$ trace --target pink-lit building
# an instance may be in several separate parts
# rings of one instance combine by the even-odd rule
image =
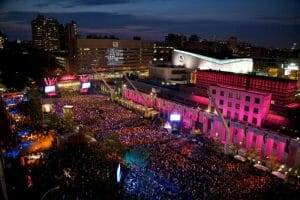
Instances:
[[[231,138],[230,143],[238,145],[242,149],[249,150],[254,149],[262,161],[269,157],[273,156],[280,162],[289,166],[298,166],[300,163],[300,142],[288,136],[280,135],[279,133],[261,128],[258,125],[254,126],[250,122],[249,124],[232,120],[229,127]],[[160,112],[162,116],[169,118],[170,114],[175,112],[181,115],[182,122],[185,129],[190,129],[199,128],[202,134],[209,138],[216,140],[224,144],[226,140],[226,132],[220,117],[213,113],[191,107],[186,106],[164,99],[158,97],[154,98],[149,94],[141,93],[127,88],[123,90],[123,98],[148,107],[151,107]],[[263,106],[263,105],[270,97],[268,94],[250,93],[250,103],[244,103],[244,105],[249,105],[249,110],[256,108],[262,109],[258,114],[259,115],[251,114],[262,120],[264,118],[267,112],[269,103],[267,103],[267,110],[263,111]],[[255,103],[255,98],[261,98],[260,103]],[[234,90],[231,89],[226,89],[227,95]],[[248,94],[240,92],[245,99]],[[212,89],[221,90],[221,88],[210,88]],[[255,104],[251,106],[250,104]]]
[[[249,90],[253,90],[272,94],[271,104],[277,107],[281,107],[295,102],[295,96],[297,92],[297,81],[295,80],[285,79],[272,77],[260,76],[245,74],[241,74],[226,72],[210,70],[198,70],[196,77],[196,85],[199,89],[201,88],[207,90],[209,86],[219,84],[217,85],[228,86]],[[205,93],[200,95],[206,95]]]
[[[242,89],[226,86],[210,86],[209,91],[211,95],[214,99],[219,109],[225,118],[228,118],[237,121],[248,123],[258,127],[260,127],[265,119],[269,111],[271,100],[271,93],[265,93],[261,92]]]

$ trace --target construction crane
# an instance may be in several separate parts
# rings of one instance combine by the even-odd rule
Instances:
[[[145,103],[144,105],[145,109],[145,114],[146,114],[149,108],[147,107],[146,102],[147,102],[144,96],[135,86],[129,79],[126,74],[123,76],[125,79],[134,90],[138,93],[139,93]],[[113,99],[114,92],[115,92],[102,76],[100,76],[100,79],[105,85],[109,90],[110,91],[111,99]],[[97,73],[96,69],[92,68],[93,72],[96,73]]]
[[[100,79],[105,85],[105,86],[109,89],[110,93],[112,99],[114,94],[114,89],[111,88],[111,87],[101,75],[100,78]],[[94,73],[96,73],[98,72],[93,68],[92,69]]]
[[[146,101],[143,94],[139,91],[138,90],[134,85],[129,79],[127,76],[128,75],[124,75],[125,80],[126,80],[137,93],[139,93],[145,103],[146,103]],[[146,108],[147,110],[147,105],[144,105]]]
[[[128,75],[124,75],[125,80],[128,82],[135,91],[135,92],[139,93],[142,98],[142,100],[143,100],[145,104],[144,103],[145,110],[145,114],[147,114],[149,110],[148,105],[147,107],[146,102],[147,102],[144,96],[145,95],[141,93],[130,80],[127,76]]]
[[[224,153],[227,154],[229,153],[229,147],[231,139],[230,131],[228,126],[224,118],[217,105],[213,96],[211,95],[209,90],[208,89],[208,94],[210,101],[213,105],[217,113],[217,114],[221,119],[223,125],[225,129],[226,137],[226,139],[224,147]]]

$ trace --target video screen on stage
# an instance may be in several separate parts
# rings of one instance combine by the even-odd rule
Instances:
[[[82,89],[87,89],[91,87],[91,83],[89,82],[85,82],[87,83],[82,83]]]
[[[175,121],[180,121],[181,119],[181,118],[180,114],[171,114],[170,117],[170,121],[177,122]]]
[[[45,93],[55,92],[55,86],[53,85],[51,86],[45,86],[45,90],[44,88]]]

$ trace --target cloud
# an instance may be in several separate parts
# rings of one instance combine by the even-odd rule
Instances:
[[[265,22],[276,23],[285,24],[296,25],[300,25],[300,15],[296,15],[296,14],[293,16],[260,16],[256,18],[257,20]]]
[[[70,8],[78,6],[87,6],[106,5],[122,4],[126,3],[138,1],[136,0],[46,0],[46,1],[38,3],[35,4],[36,7],[47,7],[53,5],[59,5],[64,8]]]
[[[193,34],[197,34],[206,39],[212,39],[216,37],[218,39],[225,39],[231,36],[237,36],[239,40],[246,41],[265,46],[271,46],[276,43],[276,47],[288,46],[294,42],[299,41],[298,33],[300,32],[300,25],[296,25],[273,23],[241,22],[229,22],[217,20],[204,20],[198,19],[182,21],[176,21],[176,19],[164,19],[147,17],[135,16],[127,14],[92,12],[75,12],[73,13],[44,13],[45,16],[57,18],[60,23],[66,23],[72,20],[76,21],[78,25],[79,31],[82,35],[94,33],[101,34],[113,34],[121,38],[132,38],[132,36],[137,35],[149,40],[162,40],[167,33],[179,33],[188,35]],[[16,36],[31,39],[30,21],[35,18],[37,14],[36,12],[8,12],[0,15],[0,29],[1,29],[10,36]]]

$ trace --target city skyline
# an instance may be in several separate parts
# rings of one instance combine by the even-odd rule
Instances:
[[[278,48],[288,48],[292,46],[293,42],[299,42],[300,20],[296,13],[300,3],[295,0],[281,1],[283,0],[276,0],[271,2],[257,0],[249,2],[232,0],[233,1],[199,1],[193,0],[188,2],[184,2],[177,0],[156,0],[150,3],[143,0],[131,0],[97,1],[93,0],[83,1],[79,0],[75,1],[68,0],[58,1],[50,1],[46,0],[40,1],[35,0],[31,1],[27,0],[23,1],[14,0],[10,1],[1,1],[0,8],[2,12],[0,16],[0,30],[8,35],[9,39],[12,40],[19,38],[23,40],[31,40],[30,22],[40,13],[46,16],[55,18],[61,23],[66,23],[74,19],[78,25],[79,31],[82,35],[91,34],[112,34],[124,39],[131,38],[136,35],[141,37],[146,40],[163,40],[165,35],[172,32],[189,35],[196,34],[205,39],[226,39],[231,36],[237,36],[240,41],[249,42],[257,46],[262,46]]]

